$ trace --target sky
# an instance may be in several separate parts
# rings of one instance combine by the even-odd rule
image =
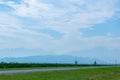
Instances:
[[[22,57],[26,56],[47,55],[68,55],[84,57],[90,57],[103,60],[106,61],[113,62],[118,61],[116,62],[120,63],[120,4],[120,0],[0,0],[0,58],[9,57]]]

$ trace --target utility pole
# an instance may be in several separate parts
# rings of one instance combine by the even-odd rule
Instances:
[[[115,65],[117,65],[117,59],[115,59]]]

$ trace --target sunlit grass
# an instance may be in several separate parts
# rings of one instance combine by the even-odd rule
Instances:
[[[16,74],[4,75],[0,75],[0,80],[120,80],[120,67],[116,67],[112,68],[103,68],[91,69],[77,70],[63,71],[47,72],[42,72],[32,73]]]

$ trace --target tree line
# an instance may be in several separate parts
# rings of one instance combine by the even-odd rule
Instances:
[[[14,63],[0,62],[0,68],[23,68],[36,67],[73,67],[77,66],[75,67],[80,66],[100,66],[102,65],[92,64],[78,64],[78,63],[76,60],[74,64],[67,64],[53,63],[16,63],[18,62]]]

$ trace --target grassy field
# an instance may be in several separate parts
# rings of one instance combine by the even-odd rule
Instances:
[[[0,80],[120,80],[120,67],[116,67],[112,68],[108,68],[92,69],[78,70],[62,71],[48,72],[44,72],[40,73],[42,72],[33,73],[17,74],[4,75],[0,75]]]

